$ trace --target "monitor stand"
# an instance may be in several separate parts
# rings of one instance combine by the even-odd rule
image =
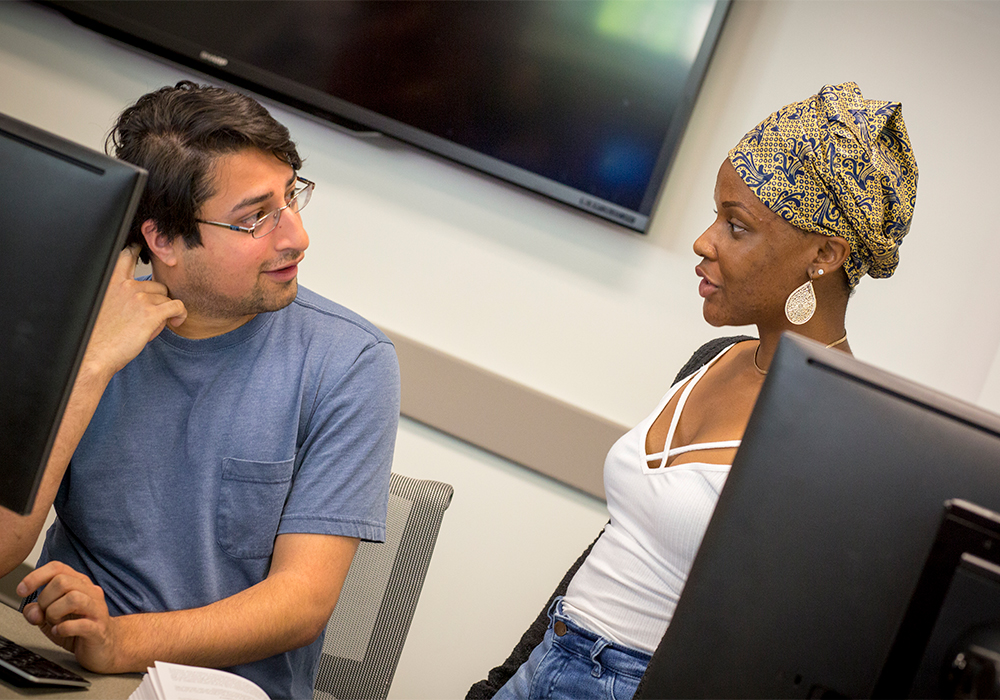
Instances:
[[[945,503],[945,515],[908,608],[873,693],[873,697],[957,698],[964,697],[1000,698],[1000,515],[962,500],[952,500]]]

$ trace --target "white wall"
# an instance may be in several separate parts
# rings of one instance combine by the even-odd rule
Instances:
[[[1000,316],[996,312],[1000,278],[992,269],[1000,243],[995,223],[994,115],[1000,113],[1000,3],[948,1],[790,2],[736,0],[648,236],[630,233],[404,146],[355,139],[277,105],[271,109],[290,128],[307,160],[305,173],[320,185],[305,218],[313,239],[301,276],[302,282],[388,328],[613,420],[633,424],[651,408],[695,345],[719,333],[702,322],[691,242],[711,219],[714,175],[730,146],[772,110],[816,92],[823,83],[855,80],[869,98],[901,100],[921,172],[915,220],[893,279],[863,281],[849,308],[848,325],[857,356],[950,394],[1000,410]],[[457,697],[504,657],[569,564],[607,518],[601,503],[404,419],[399,435],[396,470],[450,482],[457,490],[391,696],[401,698]],[[143,93],[191,74],[110,42],[36,6],[2,2],[0,6],[0,110],[99,149],[116,112]]]

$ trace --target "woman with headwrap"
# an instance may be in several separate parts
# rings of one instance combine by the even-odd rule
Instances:
[[[898,265],[898,247],[909,228],[915,202],[917,168],[898,103],[864,99],[855,83],[824,86],[817,95],[780,109],[755,127],[733,148],[719,170],[715,191],[716,219],[694,243],[704,318],[713,326],[756,325],[760,340],[741,336],[717,339],[698,349],[651,415],[612,446],[605,463],[605,481],[610,521],[592,547],[580,557],[507,661],[469,691],[468,698],[631,698],[671,618],[782,332],[790,330],[850,354],[845,318],[849,295],[862,276],[888,277]]]

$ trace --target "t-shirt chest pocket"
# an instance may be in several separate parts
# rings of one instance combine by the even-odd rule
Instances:
[[[285,501],[291,485],[295,458],[279,462],[263,462],[226,458],[223,462],[217,520],[219,546],[231,557],[244,559],[269,557],[273,550],[273,546]]]

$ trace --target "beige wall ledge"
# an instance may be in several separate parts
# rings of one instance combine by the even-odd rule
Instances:
[[[605,499],[602,474],[605,456],[612,445],[628,428],[396,333],[386,331],[396,346],[401,376],[401,413],[405,416],[601,499]]]

